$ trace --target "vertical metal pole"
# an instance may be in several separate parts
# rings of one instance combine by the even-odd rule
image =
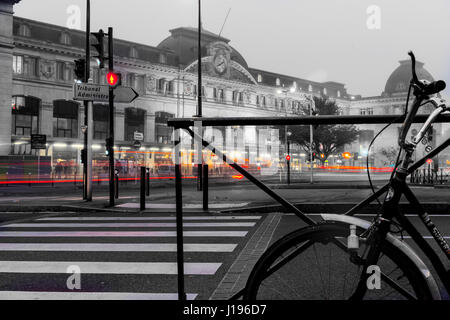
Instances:
[[[197,112],[196,117],[202,117],[202,68],[201,59],[202,61],[201,40],[202,23],[201,14],[201,0],[198,0],[198,86],[197,95],[198,93],[197,102]],[[201,152],[200,156],[202,157],[201,163],[197,164],[197,190],[200,191],[202,190],[202,170],[203,158]],[[197,150],[197,152],[202,151],[201,145]]]
[[[93,102],[89,100],[88,105],[88,114],[87,121],[88,119],[87,142],[87,174],[86,193],[87,191],[86,197],[86,201],[92,201],[92,194],[93,192],[92,187],[92,183],[93,173],[92,166],[93,156],[92,152],[93,132]]]
[[[208,191],[208,165],[206,164],[204,165],[203,166],[203,206],[203,210],[208,210],[209,206],[208,207],[209,202]]]
[[[313,127],[314,126],[310,125],[310,160],[311,158],[310,165],[310,172],[311,170],[310,183],[312,184],[314,183],[313,172],[313,148],[312,150],[313,142]],[[312,102],[311,100],[310,109],[310,116],[312,116]]]
[[[290,158],[289,159],[288,161],[287,159],[287,184],[290,185],[290,166],[291,168],[290,163]],[[290,157],[290,145],[290,141],[288,139],[287,144],[287,153],[289,157]]]
[[[115,180],[114,173],[115,175],[114,150],[114,143],[115,145],[114,136],[114,88],[110,87],[109,90],[109,128],[110,133],[109,135],[110,147],[108,151],[109,157],[109,204],[112,208],[115,204],[114,186]],[[112,72],[114,71],[114,67],[113,32],[113,28],[109,27],[108,30],[108,53],[109,71]]]
[[[150,168],[146,168],[146,195],[147,197],[150,196]]]
[[[86,0],[87,7],[86,22],[86,41],[85,56],[86,64],[85,77],[84,82],[87,83],[90,76],[90,0]],[[87,189],[88,183],[88,163],[86,162],[83,166],[83,199],[88,200],[88,187]],[[88,126],[88,102],[84,102],[84,109],[85,117],[84,122],[85,126]],[[88,150],[88,132],[86,131],[84,135],[84,150]],[[90,131],[90,128],[86,129]]]
[[[145,204],[146,206],[145,199],[145,185],[146,169],[145,167],[141,167],[140,182],[140,209],[141,211],[145,210]]]
[[[179,129],[175,129],[175,138],[174,140],[175,146],[174,150],[175,154],[175,181],[176,203],[176,223],[177,245],[177,262],[178,284],[178,297],[180,301],[186,300],[184,285],[184,256],[183,233],[183,219],[182,196],[182,179],[180,159],[180,142]]]
[[[37,177],[38,183],[40,180],[40,150],[38,150],[38,164]]]
[[[119,177],[118,172],[119,171],[115,170],[115,198],[118,199],[119,197]]]

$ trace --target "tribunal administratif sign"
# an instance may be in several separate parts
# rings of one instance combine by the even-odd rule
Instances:
[[[106,86],[97,85],[89,84],[74,84],[74,100],[89,101],[109,101],[109,88]]]
[[[78,83],[73,86],[74,94],[74,100],[81,101],[90,101],[109,102],[109,86],[90,84]],[[130,103],[136,99],[139,95],[133,88],[127,87],[117,87],[114,91],[114,101],[120,103]]]

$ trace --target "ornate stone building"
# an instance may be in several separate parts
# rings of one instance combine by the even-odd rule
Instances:
[[[73,100],[74,60],[84,57],[85,33],[80,31],[13,16],[12,8],[15,1],[0,2],[0,155],[9,161],[15,157],[47,157],[51,166],[59,162],[68,162],[72,168],[79,168],[83,137],[80,126],[84,121],[84,106]],[[170,31],[170,36],[155,47],[116,39],[114,51],[115,71],[122,73],[122,85],[132,87],[141,95],[132,104],[115,104],[115,134],[117,159],[140,163],[169,163],[171,147],[171,129],[165,124],[170,117],[190,117],[196,114],[197,96],[197,30],[193,28],[177,28]],[[326,96],[336,101],[342,110],[342,114],[400,114],[404,105],[410,75],[407,62],[401,62],[401,66],[391,76],[382,96],[365,98],[349,95],[344,84],[336,82],[321,83],[252,68],[238,51],[230,45],[230,40],[203,29],[202,33],[203,105],[203,115],[207,117],[250,116],[280,117],[291,115],[300,115],[300,107],[311,95]],[[100,167],[105,159],[105,140],[108,135],[108,106],[101,103],[94,103],[94,158]],[[368,142],[381,126],[360,126],[364,130],[360,139],[347,150],[363,154]],[[45,134],[47,138],[47,150],[31,150],[30,137],[34,133]],[[106,84],[105,77],[106,70],[99,70],[93,60],[90,75],[95,84]],[[141,149],[133,151],[134,132],[141,132],[144,137]],[[383,144],[393,144],[398,133],[394,127],[389,134],[391,138]],[[294,153],[294,161],[304,162],[304,155]],[[419,64],[423,78],[432,78]],[[443,134],[440,126],[437,134]],[[245,130],[255,131],[254,127]]]

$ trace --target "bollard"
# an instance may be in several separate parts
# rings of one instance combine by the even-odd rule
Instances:
[[[208,166],[209,165],[205,164],[203,166],[203,210],[208,210],[208,201],[209,203],[208,194]]]
[[[9,175],[8,177],[9,173],[7,171],[6,174],[6,187],[8,187]]]
[[[118,199],[119,197],[119,177],[118,173],[119,173],[117,169],[115,169],[115,181],[114,185],[115,191],[115,199]]]
[[[147,197],[150,196],[150,168],[146,168],[146,195]]]
[[[145,210],[145,183],[146,169],[145,167],[141,167],[140,186],[140,209],[141,211]]]

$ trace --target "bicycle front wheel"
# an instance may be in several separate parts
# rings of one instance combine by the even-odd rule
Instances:
[[[350,233],[349,225],[337,223],[326,223],[297,230],[275,242],[260,258],[251,273],[247,282],[244,299],[253,300],[345,300],[350,298],[357,287],[363,268],[364,256],[370,247],[359,237],[360,248],[356,250],[347,250],[347,238]],[[397,300],[432,299],[431,293],[420,271],[408,258],[403,252],[385,240],[381,245],[381,254],[376,266],[381,273],[374,272],[368,283],[364,299],[373,300]],[[364,230],[357,228],[358,238]]]

